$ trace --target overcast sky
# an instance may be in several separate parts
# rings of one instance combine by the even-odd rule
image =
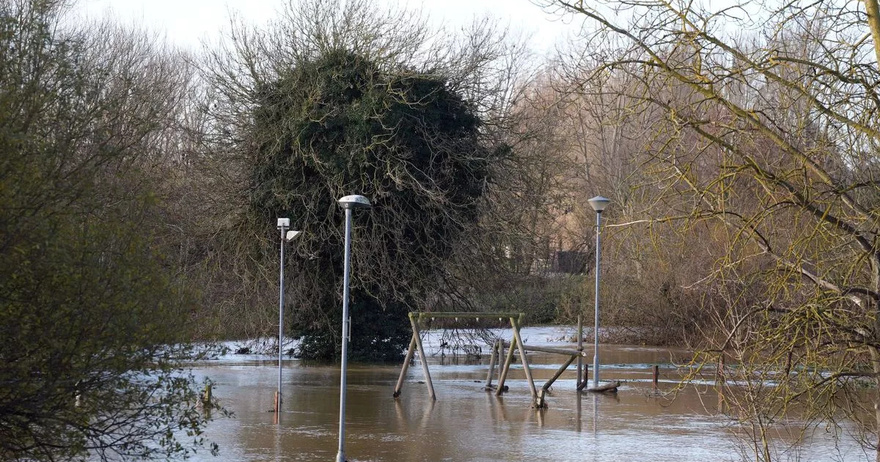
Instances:
[[[179,46],[197,48],[203,39],[213,40],[217,38],[219,31],[228,26],[229,11],[238,12],[251,23],[260,24],[271,19],[275,11],[279,11],[286,0],[80,0],[75,13],[96,19],[109,14],[128,24],[136,24],[167,34],[168,39]],[[407,5],[413,8],[422,8],[432,20],[453,27],[468,25],[475,17],[489,16],[501,20],[502,24],[509,24],[512,29],[532,34],[532,50],[541,53],[552,49],[557,40],[573,29],[571,25],[547,15],[538,7],[526,0],[375,0],[379,3]]]

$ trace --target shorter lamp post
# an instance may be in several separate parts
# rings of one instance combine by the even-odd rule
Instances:
[[[288,230],[290,226],[290,218],[277,218],[277,226],[280,231],[281,238],[280,247],[279,280],[279,321],[278,344],[278,378],[277,389],[275,399],[275,417],[276,423],[280,422],[279,416],[282,397],[282,359],[283,353],[282,349],[283,337],[284,315],[284,251],[285,243],[290,241],[300,234],[300,231]]]
[[[598,388],[599,384],[599,298],[600,272],[600,244],[601,222],[601,214],[611,201],[603,196],[596,196],[587,201],[596,213],[596,252],[595,275],[595,306],[594,329],[594,347],[593,370],[593,389]]]
[[[340,406],[338,451],[335,462],[345,462],[344,446],[345,428],[346,386],[347,360],[348,339],[350,332],[348,309],[349,299],[350,249],[351,235],[351,213],[354,208],[370,208],[371,204],[366,197],[359,195],[342,196],[338,201],[339,205],[345,210],[344,268],[343,293],[342,334],[340,394]]]

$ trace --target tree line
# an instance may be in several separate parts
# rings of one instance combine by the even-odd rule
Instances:
[[[366,0],[287,2],[275,21],[262,27],[234,21],[222,41],[192,56],[148,34],[106,22],[82,24],[70,20],[67,1],[10,0],[0,4],[0,327],[0,458],[52,461],[83,456],[161,458],[194,450],[206,421],[195,405],[199,383],[178,371],[190,341],[270,336],[276,329],[278,266],[287,268],[288,332],[299,338],[297,357],[331,360],[337,357],[341,319],[342,212],[334,201],[345,194],[365,194],[375,207],[355,216],[352,260],[352,356],[362,360],[396,360],[409,340],[407,311],[480,310],[525,311],[533,324],[592,318],[594,214],[584,199],[600,193],[613,201],[605,214],[603,318],[621,328],[606,340],[688,345],[696,350],[696,365],[736,364],[737,379],[748,384],[725,392],[759,460],[774,459],[768,427],[795,409],[806,426],[850,419],[860,423],[866,447],[876,448],[880,381],[880,268],[877,245],[877,95],[880,22],[876,1],[767,4],[749,1],[712,9],[687,3],[536,1],[536,8],[584,25],[549,58],[530,55],[526,40],[488,19],[456,32],[434,28],[417,10],[378,8]],[[301,234],[280,263],[275,220],[286,216]]]

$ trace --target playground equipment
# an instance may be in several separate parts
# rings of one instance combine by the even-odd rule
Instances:
[[[587,357],[579,343],[577,350],[526,345],[520,335],[520,324],[523,318],[524,313],[472,312],[425,313],[410,312],[409,317],[413,333],[393,395],[395,398],[399,396],[410,364],[416,351],[418,352],[429,395],[434,400],[437,400],[421,338],[420,323],[427,319],[493,319],[503,320],[508,318],[512,332],[510,346],[505,355],[503,342],[499,339],[493,346],[485,389],[489,391],[494,390],[499,397],[506,390],[505,381],[517,350],[530,390],[534,407],[541,408],[546,406],[545,398],[551,386],[576,359]],[[567,356],[569,357],[556,372],[540,389],[536,388],[527,357],[528,350]],[[496,386],[492,385],[496,356],[500,365],[502,355],[507,357],[499,370],[498,382]],[[586,382],[586,378],[582,379],[579,370],[577,387],[580,391]],[[582,337],[579,329],[579,337]]]

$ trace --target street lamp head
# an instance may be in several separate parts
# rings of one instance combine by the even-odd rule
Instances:
[[[295,230],[294,230],[287,231],[285,238],[289,243],[291,241],[299,235],[301,234],[301,231]]]
[[[277,227],[280,229],[284,228],[288,228],[290,225],[290,219],[288,218],[278,218],[277,221]]]
[[[338,202],[343,209],[366,208],[370,208],[371,204],[367,198],[361,195],[349,195],[343,197],[338,200]]]
[[[598,213],[600,213],[609,205],[610,201],[609,199],[601,196],[597,196],[588,200],[588,202],[593,209]]]

